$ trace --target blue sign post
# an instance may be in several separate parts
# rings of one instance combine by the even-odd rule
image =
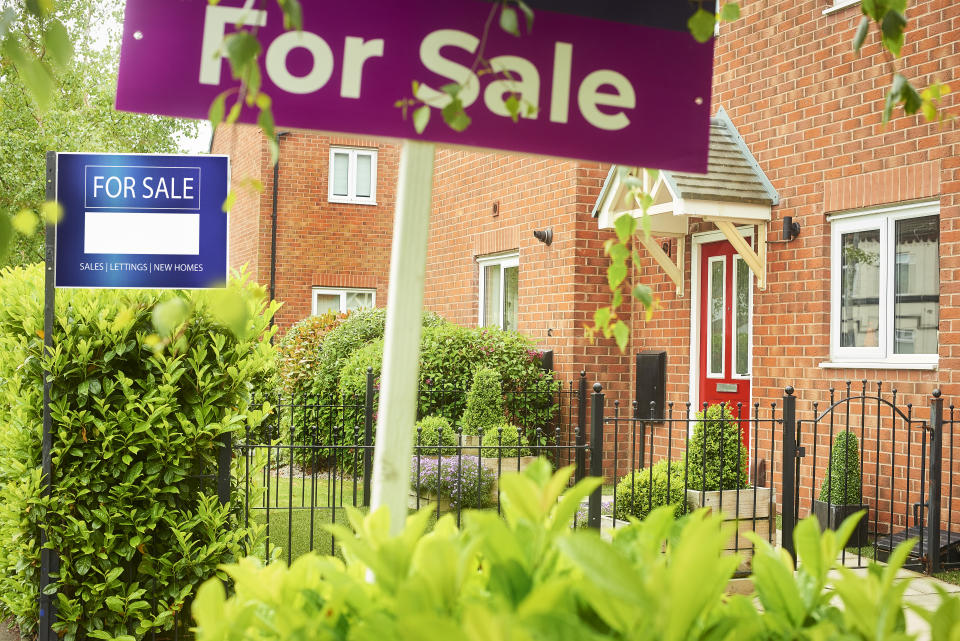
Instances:
[[[64,153],[56,156],[56,199],[63,209],[63,216],[56,228],[56,287],[81,288],[114,288],[199,289],[225,286],[227,277],[228,214],[221,210],[229,189],[229,164],[227,156],[192,156]]]
[[[117,288],[194,289],[226,287],[228,248],[228,214],[221,210],[229,189],[229,162],[226,156],[198,156],[64,153],[47,152],[46,199],[58,201],[64,215],[55,225],[49,220],[46,228],[44,334],[45,349],[52,350],[56,288]],[[51,575],[59,571],[59,554],[47,544],[46,530],[41,531],[41,563],[38,641],[58,641],[52,626],[56,619],[56,602],[47,591]],[[54,480],[52,461],[52,418],[50,410],[51,373],[44,370],[42,447],[43,496],[49,496]]]

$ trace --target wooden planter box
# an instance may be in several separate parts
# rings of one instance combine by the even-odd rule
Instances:
[[[693,509],[705,507],[722,515],[724,521],[736,521],[736,527],[726,547],[727,554],[740,553],[744,560],[738,570],[749,570],[753,554],[753,543],[744,536],[745,532],[753,531],[762,538],[769,541],[775,529],[774,516],[776,512],[774,502],[770,488],[757,487],[737,490],[709,491],[687,490],[687,503]]]
[[[843,505],[831,504],[818,500],[813,500],[813,510],[822,531],[829,529],[836,530],[847,517],[861,510],[868,510],[868,505],[848,504]],[[869,512],[867,512],[860,521],[851,535],[850,539],[846,545],[850,546],[863,547],[869,545],[868,536],[868,528]]]
[[[419,508],[431,506],[435,511],[439,502],[439,511],[443,513],[451,511],[450,499],[447,497],[438,497],[434,494],[425,491],[420,493],[419,500]],[[415,490],[409,491],[408,506],[411,509],[418,509],[418,496]]]

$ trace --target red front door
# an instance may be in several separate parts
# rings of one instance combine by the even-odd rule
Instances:
[[[741,415],[745,420],[750,416],[751,382],[751,324],[753,276],[748,266],[727,240],[701,245],[699,320],[700,333],[699,376],[699,401],[707,404],[728,403],[734,416],[738,416],[738,403],[742,404]],[[748,445],[748,431],[744,422],[744,443]]]

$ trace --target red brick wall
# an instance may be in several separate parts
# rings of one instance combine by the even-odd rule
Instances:
[[[386,305],[399,150],[397,145],[380,141],[341,135],[324,135],[310,132],[292,131],[280,137],[280,149],[277,216],[276,299],[284,303],[276,319],[282,329],[311,314],[311,292],[314,287],[374,288],[378,307]],[[270,282],[271,234],[274,169],[270,163],[270,153],[258,129],[246,126],[218,129],[214,146],[216,153],[230,153],[232,160],[232,181],[238,199],[231,215],[231,266],[237,267],[248,261],[257,281],[268,287]],[[377,148],[378,152],[376,205],[328,203],[328,182],[329,150],[331,145]],[[249,176],[262,181],[262,193],[243,185]]]

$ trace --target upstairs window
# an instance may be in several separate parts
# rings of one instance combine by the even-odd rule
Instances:
[[[519,260],[517,252],[487,257],[479,258],[480,282],[479,300],[480,316],[479,320],[480,326],[492,326],[514,331],[517,329],[518,309]]]
[[[936,364],[938,351],[939,299],[939,206],[934,203],[890,208],[837,216],[832,219],[832,317],[831,328],[832,356],[835,361],[862,361],[880,364]]]
[[[377,149],[338,147],[331,147],[330,152],[328,202],[376,205],[376,183]]]

